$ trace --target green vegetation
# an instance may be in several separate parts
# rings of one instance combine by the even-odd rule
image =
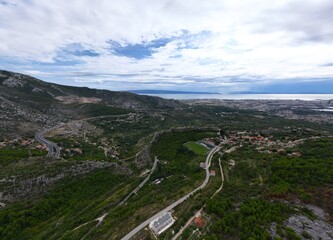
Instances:
[[[200,132],[186,131],[188,132],[174,133],[167,133],[163,135],[155,145],[154,143],[151,149],[152,156],[158,156],[159,159],[167,161],[167,164],[163,166],[163,169],[157,169],[161,176],[165,176],[172,175],[176,173],[181,173],[186,175],[190,177],[190,181],[195,180],[194,176],[200,177],[203,173],[200,167],[200,159],[202,162],[205,158],[202,156],[197,156],[194,152],[189,150],[188,148],[183,145],[190,140],[195,141],[211,135],[214,133],[208,132]]]
[[[272,170],[273,173],[270,179],[271,183],[284,186],[291,186],[289,187],[281,187],[287,190],[293,186],[319,186],[325,184],[333,184],[333,157],[330,162],[328,159],[318,158],[282,158],[277,161],[273,163]]]
[[[322,140],[308,141],[303,145],[301,147],[302,157],[282,157],[273,163],[272,170],[272,175],[270,179],[272,184],[284,185],[288,185],[292,188],[296,186],[322,186],[326,184],[333,184],[333,139],[320,139]]]
[[[132,112],[132,111],[126,109],[115,107],[109,106],[102,104],[81,104],[78,106],[80,109],[80,110],[89,116],[93,117],[111,115],[117,115],[126,114]]]
[[[209,150],[205,147],[201,145],[196,142],[191,141],[184,144],[184,146],[185,146],[190,150],[194,152],[199,155],[205,155],[208,151]]]
[[[207,208],[208,213],[215,214],[216,218],[216,221],[212,227],[208,238],[204,239],[235,239],[233,238],[242,239],[272,239],[266,229],[269,227],[271,222],[282,223],[290,213],[289,207],[282,203],[274,203],[259,199],[251,199],[241,203],[238,209],[236,209],[233,203],[235,201],[231,198],[226,198],[221,197],[208,201]]]
[[[312,239],[312,236],[307,232],[306,231],[302,231],[301,235],[306,239]]]
[[[10,147],[12,148],[6,147],[8,148],[1,148],[0,151],[0,166],[4,167],[11,163],[15,161],[22,160],[20,159],[31,157],[42,156],[46,154],[46,152],[38,150],[32,149],[23,148],[17,147]]]
[[[287,198],[292,198],[298,196],[303,202],[315,204],[323,208],[333,217],[333,207],[331,203],[331,197],[330,190],[333,185],[333,156],[332,154],[333,138],[323,138],[318,140],[310,140],[299,146],[298,150],[302,152],[302,157],[282,157],[273,163],[271,169],[272,173],[269,181],[270,185],[269,194],[278,197]]]
[[[55,137],[50,139],[62,147],[62,155],[66,159],[56,163],[44,158],[26,159],[30,156],[40,156],[46,153],[33,150],[29,153],[29,149],[6,148],[0,149],[1,179],[19,175],[23,179],[30,179],[39,176],[55,176],[65,169],[80,163],[85,160],[115,161],[132,170],[132,176],[117,176],[106,170],[95,171],[84,176],[64,179],[47,189],[48,193],[39,195],[8,205],[0,211],[0,239],[81,239],[84,235],[86,239],[119,239],[137,225],[168,205],[191,191],[202,183],[205,173],[199,166],[208,150],[196,142],[205,137],[216,137],[216,132],[169,132],[161,135],[151,148],[151,158],[157,156],[159,160],[158,167],[147,184],[123,206],[116,205],[142,181],[143,177],[138,175],[145,169],[137,169],[133,160],[138,152],[152,140],[154,132],[185,126],[223,128],[227,133],[231,130],[244,130],[255,129],[259,132],[271,128],[276,128],[272,133],[274,140],[297,139],[310,137],[315,134],[306,128],[312,127],[317,130],[331,130],[332,126],[285,119],[259,112],[233,109],[219,106],[185,106],[181,109],[166,108],[143,111],[131,111],[99,104],[67,104],[62,110],[73,118],[68,120],[110,115],[123,115],[87,120],[87,132],[82,131],[82,135],[74,137]],[[172,229],[176,231],[199,209],[206,203],[205,214],[209,214],[208,227],[202,230],[205,239],[271,239],[267,231],[273,221],[277,223],[277,232],[281,238],[298,239],[297,234],[283,225],[284,220],[295,212],[280,200],[298,198],[305,202],[318,203],[315,196],[324,196],[325,190],[332,188],[333,180],[332,162],[333,150],[333,141],[329,139],[309,140],[293,149],[289,149],[284,153],[278,153],[276,148],[273,154],[259,153],[249,141],[236,151],[222,156],[216,154],[211,167],[219,175],[217,160],[221,156],[225,176],[224,190],[212,199],[209,199],[222,182],[220,176],[212,177],[206,188],[175,209],[174,215],[178,218]],[[319,205],[329,210],[330,197],[322,197]],[[97,221],[92,221],[106,212],[109,212],[102,224],[95,228]],[[96,96],[88,89],[82,89],[84,95],[92,97]],[[287,156],[296,150],[302,153],[301,157]],[[310,211],[301,208],[301,213],[313,217]],[[165,233],[161,238],[170,239],[171,231]],[[73,230],[84,222],[90,222],[77,230]],[[235,160],[235,166],[231,167],[227,161]],[[121,161],[111,156],[115,153],[121,159],[127,159]],[[39,101],[45,97],[34,96],[34,100]],[[48,98],[47,104],[55,104],[53,100]],[[40,107],[41,111],[48,111],[45,105]],[[147,100],[146,105],[158,105]],[[190,236],[192,231],[188,230],[184,234]],[[308,238],[308,234],[304,232],[301,236]]]
[[[70,138],[70,139],[62,137],[56,137],[52,138],[48,138],[52,141],[55,142],[63,149],[62,153],[61,153],[64,158],[70,160],[110,160],[114,159],[110,157],[106,157],[102,148],[101,148],[96,144],[94,144],[90,142],[86,142],[82,139],[76,139]],[[73,151],[67,152],[63,151],[66,149],[66,148],[71,150]],[[79,149],[83,152],[78,152],[73,149]],[[99,143],[97,139],[96,141]]]
[[[103,137],[108,139],[112,139],[113,144],[119,148],[120,159],[123,159],[132,157],[146,144],[150,141],[152,137],[152,133],[159,130],[158,122],[159,118],[158,119],[148,114],[144,114],[135,116],[133,119],[129,117],[106,118],[104,119],[94,120],[88,121],[95,125],[99,128],[103,130]]]
[[[257,152],[252,146],[246,145],[234,152],[223,157],[224,163],[224,171],[228,170],[228,179],[222,193],[207,202],[206,211],[214,217],[213,224],[211,232],[204,237],[204,239],[272,239],[267,231],[273,221],[278,224],[277,232],[281,238],[294,239],[301,239],[293,229],[283,226],[284,220],[288,218],[293,212],[289,207],[280,201],[276,197],[288,198],[297,197],[306,202],[312,202],[325,208],[332,213],[329,202],[329,198],[322,197],[320,202],[316,202],[312,199],[313,189],[326,187],[331,189],[333,182],[333,166],[332,149],[333,139],[329,138],[324,138],[315,140],[309,140],[293,150],[302,152],[302,157],[291,157],[275,153],[270,155]],[[313,213],[307,209],[300,209],[302,213],[310,217],[314,217]],[[234,167],[230,169],[227,163],[229,159],[233,159],[236,163]],[[303,232],[302,237],[309,239],[311,237],[307,232]],[[259,174],[263,180],[263,184],[259,180]],[[321,193],[316,192],[317,195]]]
[[[118,239],[127,233],[136,226],[165,207],[194,189],[202,183],[205,173],[198,165],[205,157],[199,156],[182,145],[190,139],[194,141],[212,135],[212,133],[202,132],[190,132],[176,132],[163,134],[152,146],[152,156],[157,155],[160,161],[155,173],[151,176],[151,181],[146,184],[136,195],[129,199],[127,204],[111,211],[105,220],[104,224],[97,230],[92,232],[90,236],[101,239]],[[158,185],[151,182],[159,178],[161,181]],[[188,207],[192,209],[197,209],[198,205]]]
[[[190,218],[196,214],[199,209],[201,209],[212,196],[221,185],[221,178],[219,174],[219,166],[216,164],[218,160],[218,155],[215,155],[212,160],[212,165],[210,169],[214,170],[218,173],[215,177],[211,177],[207,185],[203,191],[199,191],[195,194],[191,196],[189,201],[186,201],[179,205],[174,209],[175,211],[172,215],[178,220],[174,224],[166,233],[161,236],[161,239],[171,239],[173,235],[171,231],[177,232],[181,229]],[[186,239],[185,235],[192,235],[192,231],[196,229],[197,227],[193,225],[193,226],[188,227],[182,235],[182,239]],[[209,224],[208,224],[202,230],[209,228]]]
[[[55,189],[38,201],[34,202],[23,202],[15,204],[10,207],[0,211],[0,239],[57,239],[68,229],[74,228],[80,224],[90,220],[107,205],[106,198],[113,193],[109,191],[116,187],[121,183],[125,181],[126,177],[109,174],[108,170],[99,170],[87,176],[77,177],[74,179],[65,179],[59,183]]]
[[[297,234],[292,228],[286,227],[285,230],[287,239],[290,240],[300,240],[303,239],[299,236]]]

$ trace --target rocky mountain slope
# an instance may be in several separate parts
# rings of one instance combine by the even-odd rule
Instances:
[[[83,117],[97,116],[100,112],[111,114],[117,114],[130,111],[144,111],[154,109],[173,109],[181,107],[178,101],[171,100],[166,100],[158,97],[144,96],[131,93],[92,89],[84,87],[75,87],[59,85],[45,82],[30,76],[12,72],[0,70],[0,136],[5,137],[15,137],[16,133],[24,133],[31,134],[45,125],[53,125],[62,121]]]

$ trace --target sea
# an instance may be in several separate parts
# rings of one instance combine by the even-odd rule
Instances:
[[[304,100],[308,101],[319,100],[333,100],[333,94],[143,94],[145,95],[156,96],[168,99],[182,100],[197,99],[217,99],[240,100],[244,100],[248,99],[259,100]]]

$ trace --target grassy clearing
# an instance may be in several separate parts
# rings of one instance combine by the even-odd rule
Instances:
[[[205,155],[208,151],[209,150],[196,142],[192,141],[190,141],[184,144],[185,148],[186,147],[190,150],[194,152],[199,155]]]

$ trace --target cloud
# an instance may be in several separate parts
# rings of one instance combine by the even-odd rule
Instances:
[[[143,85],[182,89],[210,89],[228,91],[251,89],[255,84],[282,83],[289,81],[299,82],[303,79],[332,78],[332,72],[329,64],[333,61],[333,27],[331,29],[333,5],[329,0],[292,0],[270,1],[253,0],[245,1],[238,0],[230,1],[213,0],[209,1],[191,0],[184,1],[168,0],[125,0],[101,1],[97,4],[89,0],[58,1],[28,0],[3,1],[0,4],[0,64],[1,68],[28,73],[52,81],[70,85],[99,83],[101,87],[123,90],[139,88]]]
[[[322,67],[333,67],[333,63],[325,63],[323,64],[319,65]]]
[[[333,21],[333,2],[328,0],[318,1],[306,0],[304,1],[291,1],[277,9],[269,9],[261,18],[266,22],[261,25],[261,30],[265,32],[280,31],[288,32],[296,42],[297,44],[301,42],[322,42],[333,43],[333,31],[331,24]],[[267,28],[268,24],[270,28]]]

